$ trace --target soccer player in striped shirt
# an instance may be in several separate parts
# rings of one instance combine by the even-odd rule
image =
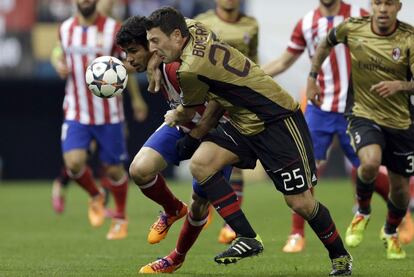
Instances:
[[[97,142],[100,160],[104,164],[106,176],[103,185],[109,188],[114,197],[116,209],[112,224],[106,237],[111,240],[116,239],[122,239],[126,237],[128,224],[125,213],[126,200],[128,184],[128,176],[122,163],[127,159],[124,130],[124,115],[122,97],[103,99],[95,96],[89,92],[85,82],[85,70],[89,63],[97,57],[103,55],[120,56],[120,51],[114,43],[115,35],[120,26],[114,19],[102,15],[96,10],[97,0],[76,0],[77,11],[75,15],[62,23],[59,29],[59,43],[64,55],[54,60],[53,64],[59,76],[67,80],[63,107],[64,111],[64,122],[62,126],[62,143],[63,157],[68,175],[90,194],[88,214],[91,225],[95,227],[102,226],[104,219],[104,196],[97,187],[90,168],[87,165],[87,151],[93,139]]]
[[[350,59],[348,49],[343,45],[338,45],[332,51],[323,65],[318,77],[318,82],[320,86],[320,93],[316,98],[311,95],[306,96],[312,101],[307,105],[305,115],[311,134],[314,148],[316,161],[318,169],[323,167],[326,161],[329,150],[335,134],[338,138],[342,149],[346,156],[353,166],[353,177],[360,162],[350,143],[350,139],[346,131],[347,123],[343,114],[345,110],[350,70]],[[263,66],[264,71],[271,76],[275,76],[287,70],[302,54],[306,50],[312,59],[319,41],[324,38],[331,29],[351,16],[357,16],[368,15],[368,12],[355,5],[347,4],[340,0],[320,0],[319,6],[309,12],[297,23],[291,36],[291,40],[285,52],[277,59]],[[291,232],[283,249],[285,253],[293,253],[300,252],[305,248],[304,220],[301,216],[292,212],[292,227]],[[376,190],[386,202],[388,197],[388,179],[386,174],[381,173],[376,184]]]

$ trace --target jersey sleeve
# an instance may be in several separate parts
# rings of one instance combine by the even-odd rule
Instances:
[[[181,97],[182,99],[182,105],[186,107],[190,107],[202,105],[207,101],[207,94],[209,89],[208,85],[198,79],[197,75],[191,72],[182,71],[184,72],[177,71],[178,79],[182,93]]]
[[[303,34],[302,27],[302,20],[300,20],[296,25],[291,35],[290,41],[286,50],[295,55],[303,53],[306,47],[306,42]]]
[[[331,30],[328,34],[327,38],[328,42],[331,46],[334,46],[340,43],[347,44],[347,39],[349,31],[349,23],[350,25],[349,18],[341,23],[336,27],[332,29]]]

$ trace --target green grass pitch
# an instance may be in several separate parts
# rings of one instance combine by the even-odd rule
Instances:
[[[179,221],[171,229],[167,238],[158,245],[149,245],[146,241],[147,232],[149,227],[157,217],[160,208],[142,195],[134,185],[130,185],[128,200],[129,234],[127,239],[120,241],[108,241],[104,238],[109,227],[109,219],[101,228],[93,229],[87,221],[87,195],[73,183],[68,190],[65,214],[55,215],[51,207],[50,196],[51,182],[2,182],[0,185],[0,276],[137,276],[137,270],[143,265],[167,254],[175,247],[176,239],[183,221]],[[217,243],[217,236],[222,223],[221,218],[215,213],[213,224],[203,232],[188,256],[182,268],[175,272],[174,276],[327,276],[331,268],[327,252],[308,226],[306,227],[307,243],[306,250],[299,254],[284,254],[281,250],[290,229],[290,211],[286,206],[282,197],[269,182],[247,184],[245,190],[244,210],[255,229],[262,237],[265,247],[264,253],[259,257],[243,260],[234,265],[222,266],[214,264],[213,257],[226,247]],[[349,249],[354,259],[354,276],[414,276],[414,244],[405,246],[409,258],[401,261],[390,261],[385,258],[385,250],[379,238],[379,231],[385,219],[385,204],[378,196],[374,196],[372,217],[362,244],[357,249]],[[328,207],[342,236],[352,217],[353,193],[349,181],[322,180],[316,189],[317,198]],[[189,182],[178,183],[170,182],[173,191],[182,199],[189,201],[191,190]]]

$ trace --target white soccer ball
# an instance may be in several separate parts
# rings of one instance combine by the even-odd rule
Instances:
[[[110,98],[121,94],[126,87],[128,79],[127,71],[123,63],[118,59],[114,57],[110,56],[102,56],[95,59],[88,67],[86,71],[85,77],[87,85],[90,91],[97,96],[103,98]]]

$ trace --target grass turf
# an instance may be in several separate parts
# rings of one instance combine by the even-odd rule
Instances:
[[[148,228],[156,218],[160,208],[142,195],[135,186],[131,184],[128,199],[129,235],[127,239],[120,241],[108,241],[104,238],[109,227],[109,219],[102,228],[94,229],[88,225],[86,207],[87,195],[73,183],[68,189],[65,213],[61,215],[54,214],[50,200],[50,182],[4,182],[0,183],[0,276],[136,276],[139,268],[158,257],[163,257],[173,249],[183,220],[176,223],[170,230],[168,237],[158,245],[149,245],[146,241]],[[178,276],[327,276],[331,267],[327,252],[308,226],[306,227],[307,241],[306,251],[299,254],[284,254],[281,250],[290,229],[290,211],[286,206],[281,194],[277,192],[270,183],[252,183],[246,185],[245,192],[244,210],[255,229],[262,237],[266,250],[260,257],[242,260],[237,265],[221,266],[214,264],[213,257],[226,247],[217,243],[217,236],[222,223],[221,218],[215,213],[213,224],[203,232],[188,256],[182,268],[173,275]],[[354,276],[414,276],[414,244],[404,246],[409,258],[401,261],[390,261],[385,258],[385,250],[379,238],[379,231],[385,219],[385,204],[378,196],[374,196],[372,217],[362,244],[357,249],[349,249],[354,259]],[[317,198],[329,208],[338,228],[342,236],[352,217],[353,193],[349,181],[331,180],[323,180],[317,187],[316,192]],[[170,182],[172,189],[181,199],[189,200],[191,187],[186,183]]]

